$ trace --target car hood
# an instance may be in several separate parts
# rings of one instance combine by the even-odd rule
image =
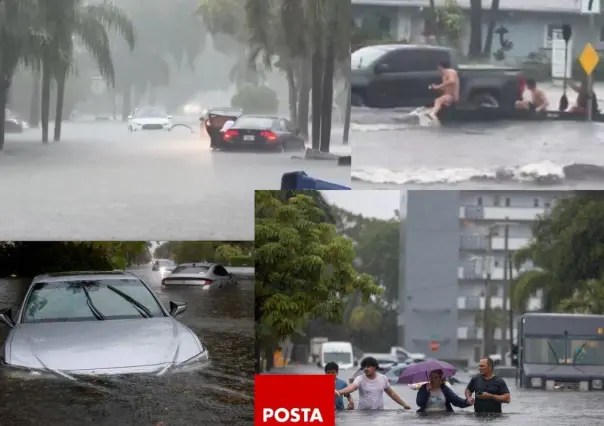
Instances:
[[[63,370],[92,373],[96,370],[156,366],[160,368],[164,365],[186,361],[201,352],[202,345],[196,335],[189,329],[169,316],[160,318],[92,321],[25,324],[19,324],[12,330],[7,343],[8,350],[6,362],[12,365],[38,369]]]
[[[145,125],[146,124],[169,124],[169,120],[166,118],[135,118],[131,120],[133,124]]]

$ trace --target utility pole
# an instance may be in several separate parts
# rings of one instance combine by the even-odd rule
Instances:
[[[508,265],[512,264],[509,252],[509,225],[507,222],[504,227],[504,273],[503,278],[504,282],[503,295],[503,309],[506,313],[511,311],[510,288],[510,276],[508,273],[509,269]],[[505,326],[501,328],[505,331]],[[506,216],[506,222],[508,219]],[[510,334],[512,331],[510,328]],[[505,335],[503,339],[505,341]]]
[[[483,356],[485,357],[489,356],[489,351],[491,342],[490,341],[491,334],[489,321],[490,319],[489,314],[489,310],[491,302],[491,272],[492,244],[492,239],[495,234],[495,230],[492,225],[489,229],[487,245],[487,262],[485,262],[487,266],[486,270],[485,287],[485,305],[482,314],[483,333],[482,348]]]
[[[587,80],[588,86],[588,119],[591,123],[593,116],[593,101],[594,103],[593,97],[594,93],[593,92],[593,82],[594,84],[593,72],[587,75],[588,81]],[[595,14],[589,14],[589,40],[593,40],[595,31]],[[590,8],[592,7],[591,3],[595,0],[590,1]],[[601,0],[597,0],[598,2]]]
[[[509,278],[510,282],[509,289],[509,308],[508,315],[509,325],[508,323],[509,329],[509,340],[510,360],[513,351],[514,345],[514,338],[513,334],[514,326],[514,311],[511,298],[512,296],[511,288],[511,284],[513,280],[513,267],[512,256],[510,256],[510,261],[508,262],[509,272]]]

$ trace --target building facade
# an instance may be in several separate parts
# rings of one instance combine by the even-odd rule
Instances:
[[[485,306],[486,280],[490,273],[491,308],[505,318],[494,328],[494,339],[498,354],[507,353],[509,346],[509,334],[507,324],[507,289],[509,273],[504,270],[506,245],[505,230],[506,224],[508,229],[507,248],[510,253],[527,245],[532,237],[531,226],[538,216],[547,214],[555,201],[563,194],[550,191],[405,191],[401,203],[401,217],[404,224],[401,240],[402,251],[399,288],[401,312],[399,316],[399,344],[413,352],[431,353],[440,358],[467,360],[469,364],[477,363],[482,354],[483,333],[481,315]],[[541,309],[541,300],[538,295],[529,301],[528,310]],[[521,266],[520,271],[512,271],[512,278],[520,272],[534,267],[530,263]],[[433,345],[434,341],[439,347],[435,353]]]
[[[500,10],[496,16],[496,28],[503,28],[505,32],[504,38],[512,43],[513,47],[506,53],[506,62],[514,62],[527,58],[530,54],[551,55],[552,40],[561,36],[561,25],[566,24],[572,25],[573,30],[572,56],[577,57],[585,45],[589,41],[597,48],[604,48],[604,18],[596,16],[593,34],[589,30],[589,17],[580,14],[580,0],[558,0],[552,3],[541,0],[526,2],[519,0],[507,0],[501,3]],[[352,11],[354,23],[360,27],[365,19],[371,19],[379,24],[382,30],[394,39],[406,40],[412,43],[420,43],[424,41],[423,34],[429,0],[352,0]],[[469,0],[457,0],[457,3],[464,12],[466,25],[459,48],[463,52],[467,52],[469,44]],[[483,34],[484,41],[490,17],[490,2],[486,0],[483,4],[484,11]],[[493,53],[500,48],[499,34],[495,34],[492,49]],[[444,5],[445,0],[435,0],[437,7]]]

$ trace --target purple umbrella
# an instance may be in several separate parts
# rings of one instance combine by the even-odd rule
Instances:
[[[456,372],[456,367],[446,362],[434,359],[430,359],[418,363],[412,364],[405,368],[398,381],[399,384],[410,384],[429,381],[430,372],[436,370],[442,370],[444,377],[452,377]]]

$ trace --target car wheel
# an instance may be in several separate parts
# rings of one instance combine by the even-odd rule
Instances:
[[[470,97],[470,104],[476,107],[480,107],[497,108],[499,107],[499,102],[497,98],[493,94],[486,92],[477,92]]]

